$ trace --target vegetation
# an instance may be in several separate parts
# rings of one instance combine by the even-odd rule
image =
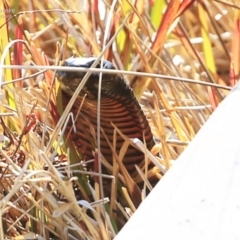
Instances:
[[[113,239],[119,230],[119,225],[116,220],[121,212],[121,225],[125,223],[136,209],[130,200],[128,191],[123,187],[122,196],[126,204],[116,202],[115,197],[100,199],[100,185],[89,186],[86,175],[78,169],[81,163],[77,154],[65,135],[66,123],[71,116],[69,113],[70,105],[64,110],[58,83],[55,79],[55,71],[61,60],[73,56],[101,56],[115,64],[118,73],[122,73],[132,88],[142,106],[151,126],[156,142],[151,152],[154,157],[142,147],[156,166],[151,173],[161,178],[174,163],[221,101],[225,98],[240,76],[240,6],[238,1],[213,0],[209,1],[174,0],[170,1],[109,1],[75,1],[67,0],[59,1],[53,0],[45,1],[15,1],[7,2],[3,0],[0,4],[0,66],[1,87],[0,121],[1,125],[0,172],[0,204],[1,208],[0,239],[51,239]],[[147,191],[145,186],[143,190],[143,200]],[[148,191],[152,187],[145,181]],[[81,198],[76,200],[76,195],[80,192]],[[115,183],[110,176],[110,185]],[[88,198],[90,192],[94,201]],[[118,213],[112,210],[117,209]]]

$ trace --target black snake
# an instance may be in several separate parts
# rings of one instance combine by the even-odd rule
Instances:
[[[103,73],[102,77],[101,96],[101,104],[100,113],[101,127],[106,135],[110,143],[113,144],[114,136],[114,125],[125,135],[130,138],[137,138],[142,141],[146,140],[146,145],[149,150],[154,146],[153,136],[147,119],[134,95],[132,90],[125,81],[122,75]],[[93,151],[96,147],[97,113],[97,106],[99,82],[99,73],[94,72],[90,76],[73,106],[72,111],[75,117],[81,104],[80,113],[76,121],[77,133],[72,135],[72,140],[80,153],[85,160],[93,159]],[[82,72],[58,71],[58,76],[66,103],[68,102],[86,73]],[[133,146],[129,146],[123,159],[123,163],[132,178],[138,174],[134,165],[144,166],[144,154],[139,150]],[[96,58],[70,58],[64,61],[63,66],[90,68]],[[101,133],[101,152],[105,159],[111,164],[113,160],[113,153],[105,136]],[[118,155],[124,141],[124,139],[117,133],[115,149]],[[103,69],[115,69],[112,63],[108,61],[103,61]],[[100,62],[96,67],[100,69]],[[93,166],[89,166],[93,171]]]

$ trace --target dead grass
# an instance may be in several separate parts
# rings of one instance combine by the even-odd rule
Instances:
[[[63,59],[73,55],[82,56],[98,56],[104,52],[104,58],[114,62],[118,70],[128,70],[123,74],[133,89],[149,120],[156,143],[150,154],[141,142],[136,143],[155,165],[149,174],[156,174],[160,179],[187,146],[217,106],[222,101],[239,77],[239,28],[240,14],[238,1],[213,1],[195,2],[191,5],[184,5],[188,1],[183,1],[182,8],[166,11],[165,17],[159,14],[166,6],[159,1],[154,7],[146,1],[137,1],[137,5],[131,6],[128,1],[106,3],[106,13],[97,10],[96,5],[82,4],[78,1],[65,0],[60,2],[54,0],[44,1],[21,1],[19,8],[17,1],[9,3],[9,8],[19,14],[8,22],[8,29],[4,29],[6,18],[1,18],[0,38],[3,43],[0,52],[6,66],[10,64],[3,52],[9,42],[16,41],[10,51],[12,62],[11,71],[3,69],[3,89],[1,106],[0,190],[1,208],[0,239],[16,239],[20,237],[26,239],[113,239],[119,230],[116,220],[121,215],[120,225],[125,223],[135,209],[127,189],[123,189],[123,198],[126,204],[116,202],[115,194],[101,200],[101,189],[97,181],[94,186],[89,185],[86,172],[81,171],[81,163],[77,154],[63,135],[71,104],[76,100],[77,92],[66,109],[61,109],[61,96],[58,83],[54,81],[54,69],[43,72],[40,66],[58,65],[60,55]],[[109,183],[112,188],[116,187],[115,182],[123,182],[128,186],[141,180],[128,181],[120,174],[115,180],[109,175]],[[146,179],[144,169],[137,168],[143,179]],[[16,70],[13,65],[20,65],[21,71]],[[153,187],[145,180],[148,190]],[[13,85],[11,80],[20,79]],[[115,213],[112,209],[118,209],[119,213]],[[113,6],[113,15],[109,8]],[[123,208],[128,206],[127,211]],[[116,165],[112,166],[116,170]]]

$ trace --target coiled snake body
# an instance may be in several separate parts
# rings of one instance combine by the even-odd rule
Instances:
[[[113,144],[114,136],[114,125],[125,135],[130,138],[138,138],[143,141],[145,137],[146,147],[150,150],[154,145],[153,136],[148,122],[141,108],[132,91],[121,75],[103,73],[102,77],[100,119],[101,127],[106,135],[110,143]],[[99,73],[92,73],[80,94],[72,109],[75,117],[77,113],[81,104],[82,104],[79,115],[76,122],[77,133],[72,136],[73,141],[81,154],[86,160],[93,159],[93,151],[96,147],[97,111],[97,105],[99,82]],[[59,71],[58,75],[65,98],[69,100],[84,76],[86,72],[75,72]],[[145,155],[136,148],[132,146],[129,146],[123,159],[123,163],[131,176],[137,175],[135,165],[143,165]],[[71,58],[66,60],[65,60],[63,65],[67,66],[89,68],[96,59],[97,58]],[[101,138],[101,152],[105,159],[111,164],[113,160],[113,153],[106,138],[102,133]],[[117,154],[118,154],[123,144],[124,140],[118,133],[115,138],[116,139],[115,148]],[[115,69],[112,63],[108,61],[103,61],[103,69]],[[96,66],[100,68],[100,63]]]

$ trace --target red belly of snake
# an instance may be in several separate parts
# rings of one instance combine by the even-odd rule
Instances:
[[[137,138],[142,141],[146,140],[146,145],[149,150],[154,146],[153,136],[147,119],[142,110],[132,91],[126,83],[121,75],[117,75],[103,74],[101,92],[100,119],[100,125],[107,138],[101,133],[100,140],[100,145],[101,153],[106,160],[112,165],[113,159],[113,153],[108,141],[112,146],[115,139],[115,150],[118,155],[125,140],[118,134],[114,137],[115,126],[121,133],[130,138]],[[79,152],[85,160],[93,159],[93,152],[97,146],[96,138],[97,126],[97,99],[99,74],[94,73],[90,77],[72,108],[75,117],[78,111],[80,114],[75,122],[77,131],[71,138]],[[58,72],[59,77],[65,99],[66,105],[71,97],[77,86],[76,82],[81,80],[85,73],[79,72]],[[136,170],[135,165],[142,166],[144,163],[144,154],[139,150],[133,146],[129,146],[123,159],[123,163],[128,171],[130,175],[136,175]],[[65,61],[63,65],[68,66],[90,67],[96,58],[73,58]],[[114,69],[113,65],[108,61],[104,61],[104,67],[107,69]],[[93,166],[88,166],[93,170]],[[80,113],[79,111],[81,105]],[[83,101],[84,94],[85,96]]]

